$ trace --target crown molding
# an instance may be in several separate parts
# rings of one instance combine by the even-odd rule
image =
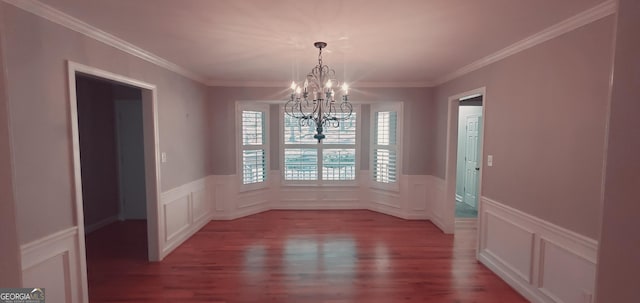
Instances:
[[[288,88],[291,82],[285,81],[208,81],[206,84],[213,87],[273,87]],[[427,81],[421,82],[356,82],[350,83],[350,87],[359,88],[410,88],[433,87],[435,83]]]
[[[374,88],[417,88],[432,87],[436,84],[431,81],[417,81],[415,82],[357,82],[353,83],[353,87]]]
[[[1,0],[3,1],[55,23],[99,41],[122,51],[206,85],[222,87],[289,87],[289,82],[271,81],[209,81],[201,75],[169,61],[126,41],[60,11],[37,0]],[[615,13],[617,8],[615,0],[608,0],[604,2],[556,24],[481,59],[467,65],[433,81],[401,82],[354,82],[352,87],[375,88],[403,88],[432,87],[437,86],[501,60],[583,26]]]
[[[151,63],[164,68],[201,83],[206,84],[206,81],[204,77],[141,48],[124,40],[58,10],[37,0],[2,0],[5,2],[67,28],[82,34]]]
[[[205,82],[207,86],[218,87],[274,87],[289,88],[292,82],[280,81],[236,81],[213,80]]]
[[[483,58],[469,64],[442,77],[433,82],[436,85],[440,85],[459,77],[501,60],[559,36],[615,13],[617,5],[615,0],[609,0],[604,2],[556,24],[496,52]]]

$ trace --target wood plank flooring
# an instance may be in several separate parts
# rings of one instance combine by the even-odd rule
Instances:
[[[461,224],[454,235],[444,235],[431,223],[423,221],[408,221],[369,211],[271,211],[232,221],[216,221],[210,223],[160,263],[150,263],[146,261],[145,221],[118,222],[87,236],[87,247],[90,302],[254,302],[337,303],[360,302],[388,303],[399,302],[439,302],[514,303],[527,301],[475,259],[476,230],[473,224]]]

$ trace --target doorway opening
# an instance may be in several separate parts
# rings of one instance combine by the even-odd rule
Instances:
[[[78,117],[84,224],[87,235],[104,228],[117,221],[141,220],[146,221],[146,204],[144,156],[144,137],[143,130],[141,89],[79,74],[76,78],[76,93]]]
[[[480,157],[479,159],[481,137],[482,121],[482,107],[483,95],[479,94],[476,94],[458,99],[458,140],[456,170],[455,215],[456,219],[465,218],[477,218],[478,214],[478,209],[480,165]]]
[[[159,201],[160,168],[158,138],[157,98],[155,86],[119,75],[68,61],[68,76],[73,164],[74,195],[76,223],[80,236],[78,240],[80,259],[81,298],[85,301],[89,301],[87,265],[98,259],[100,267],[92,267],[90,273],[95,274],[97,268],[108,269],[108,258],[124,258],[143,263],[161,260]]]
[[[447,143],[446,148],[444,203],[444,226],[443,230],[447,233],[474,233],[479,235],[479,227],[483,219],[482,212],[483,139],[487,100],[485,86],[448,97]],[[460,151],[463,155],[459,156],[459,140],[463,141],[465,146]],[[456,205],[465,207],[457,210]],[[469,110],[474,114],[466,115]],[[458,165],[459,161],[465,165]],[[459,133],[459,129],[464,131]]]
[[[144,158],[144,141],[142,99],[142,89],[81,74],[76,74],[76,92],[83,210],[88,278],[87,282],[90,290],[93,283],[100,283],[100,277],[105,275],[103,264],[109,260],[121,259],[122,255],[134,261],[147,263],[147,206]]]

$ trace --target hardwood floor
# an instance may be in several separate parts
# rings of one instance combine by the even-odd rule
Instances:
[[[336,303],[359,302],[466,302],[487,303],[527,301],[475,259],[476,230],[473,224],[460,224],[455,235],[444,235],[431,223],[423,221],[408,221],[369,211],[271,211],[232,221],[216,221],[210,223],[160,263],[147,263],[146,257],[145,221],[119,222],[91,234],[87,238],[87,246],[90,302],[291,302],[300,303],[317,302]]]

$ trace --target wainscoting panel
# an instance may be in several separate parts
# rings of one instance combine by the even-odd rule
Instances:
[[[273,201],[271,209],[298,209],[302,210],[309,209],[364,209],[360,197],[360,186],[319,186],[307,187],[282,185],[278,192],[278,200]]]
[[[197,222],[208,219],[207,217],[210,213],[211,204],[208,198],[208,194],[206,188],[201,188],[203,189],[196,190],[191,193],[191,200],[192,206],[191,208],[193,212],[193,221]]]
[[[532,272],[534,241],[534,233],[521,226],[515,224],[511,221],[491,212],[485,212],[484,217],[487,231],[484,245],[482,248],[484,252],[504,267],[508,268],[511,272],[517,274],[520,278],[528,283],[532,283]]]
[[[416,211],[425,211],[427,206],[427,191],[428,191],[426,182],[422,183],[414,183],[410,184],[410,194],[408,202],[411,210]]]
[[[480,261],[501,277],[530,301],[538,303],[592,303],[595,284],[595,277],[598,243],[594,240],[575,233],[482,196],[480,200],[481,221],[480,226],[480,248],[479,257]]]
[[[445,213],[447,201],[445,197],[446,181],[434,176],[426,176],[428,191],[427,211],[431,222],[444,232],[447,233],[453,233],[453,222],[449,223],[447,221]],[[453,201],[449,202],[453,204]]]
[[[175,236],[184,230],[189,227],[190,221],[189,196],[185,195],[177,199],[164,203],[163,208],[165,227],[165,241],[168,242],[175,238]]]
[[[388,191],[374,188],[370,188],[370,198],[372,203],[392,208],[401,209],[400,201],[401,199],[401,193],[394,191]]]
[[[435,199],[440,196],[433,191],[439,190],[438,182],[433,181],[434,177],[423,175],[403,175],[399,177],[400,185],[397,190],[386,190],[371,186],[369,171],[361,171],[357,183],[348,185],[330,186],[326,185],[318,186],[310,186],[287,184],[281,180],[281,175],[279,171],[273,170],[268,173],[268,187],[260,189],[246,189],[239,186],[239,179],[237,175],[217,175],[209,177],[209,194],[212,198],[212,220],[230,220],[272,209],[288,209],[309,210],[332,209],[367,209],[406,219],[421,220],[431,219],[431,206],[436,204]]]
[[[559,245],[545,239],[541,237],[540,248],[539,289],[554,302],[592,302],[596,269],[595,262],[578,256],[567,249]]]
[[[162,212],[161,216],[163,219],[164,225],[161,231],[163,241],[160,246],[162,251],[161,258],[163,258],[200,229],[211,219],[211,201],[210,196],[207,192],[208,177],[191,182],[165,192],[161,194]]]
[[[214,217],[225,213],[228,209],[227,201],[229,200],[229,193],[230,191],[229,186],[231,186],[235,176],[233,175],[228,176],[224,175],[218,175],[214,176],[209,176],[209,186],[213,200],[214,208]]]
[[[260,205],[269,203],[271,193],[271,189],[266,188],[245,192],[241,192],[238,196],[237,205],[236,203],[238,209],[247,208]]]
[[[86,285],[82,285],[87,281],[82,282],[81,262],[79,250],[79,236],[77,227],[72,227],[21,246],[22,262],[23,286],[30,288],[45,288],[47,302],[75,303],[81,303],[86,295]]]

